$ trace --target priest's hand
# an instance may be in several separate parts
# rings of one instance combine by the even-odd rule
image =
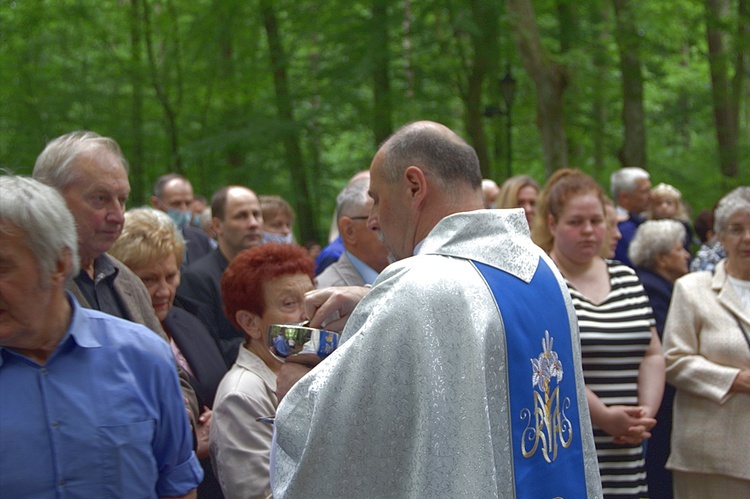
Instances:
[[[308,292],[305,297],[305,311],[310,320],[309,326],[335,332],[341,332],[354,308],[370,289],[370,287],[361,286],[351,286],[349,287],[330,287]]]

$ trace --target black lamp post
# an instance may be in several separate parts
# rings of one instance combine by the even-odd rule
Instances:
[[[507,153],[507,178],[512,177],[512,107],[515,96],[516,86],[516,81],[512,75],[510,69],[510,65],[508,65],[506,72],[502,79],[499,80],[499,91],[502,96],[506,106],[505,113],[507,117],[506,139]]]

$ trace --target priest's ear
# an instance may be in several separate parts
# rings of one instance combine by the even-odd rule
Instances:
[[[235,319],[247,338],[258,340],[262,338],[262,332],[260,326],[261,323],[260,318],[257,314],[244,310],[238,310],[235,315]]]

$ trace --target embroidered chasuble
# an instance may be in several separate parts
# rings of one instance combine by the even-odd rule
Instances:
[[[601,497],[600,481],[580,364],[580,348],[575,315],[565,284],[547,256],[530,241],[523,210],[483,210],[447,216],[430,232],[416,255],[387,267],[350,317],[337,350],[293,387],[277,409],[272,482],[274,497],[514,497],[522,498]]]

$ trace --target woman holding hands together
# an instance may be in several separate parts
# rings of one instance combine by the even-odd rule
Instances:
[[[550,178],[541,195],[531,238],[550,255],[566,280],[578,318],[582,348],[582,361],[603,489],[605,497],[643,497],[647,495],[643,442],[650,437],[649,431],[656,423],[655,416],[661,401],[665,375],[661,344],[655,330],[652,311],[645,291],[634,271],[617,261],[605,260],[599,256],[606,235],[605,196],[601,188],[591,177],[577,170],[565,169],[558,171]]]

